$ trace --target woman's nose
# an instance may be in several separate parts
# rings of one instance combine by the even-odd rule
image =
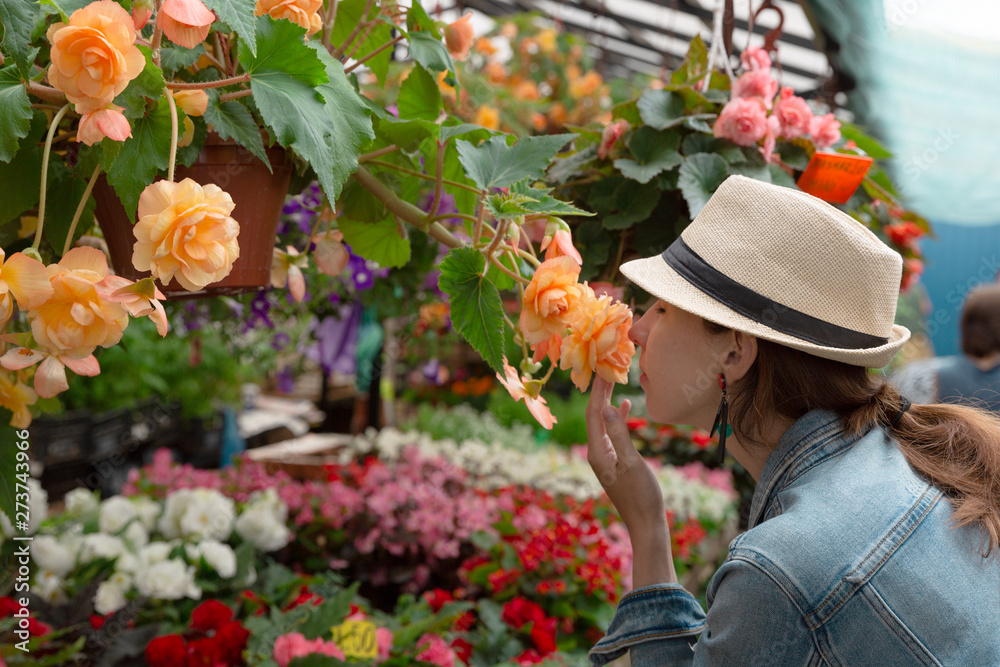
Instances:
[[[633,323],[629,330],[628,338],[631,342],[640,347],[644,345],[647,333],[644,326],[645,316],[636,320],[633,317]]]

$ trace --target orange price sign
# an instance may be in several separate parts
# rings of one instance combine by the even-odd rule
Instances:
[[[847,202],[859,186],[873,161],[872,158],[853,155],[815,152],[806,169],[797,182],[798,188],[827,202],[843,204]]]

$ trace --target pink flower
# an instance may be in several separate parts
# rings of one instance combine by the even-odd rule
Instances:
[[[758,70],[769,70],[773,64],[767,51],[759,47],[751,46],[741,53],[740,59],[742,64],[745,69],[753,71]]]
[[[550,236],[546,236],[541,245],[541,249],[546,251],[545,259],[548,260],[563,256],[571,257],[577,264],[582,266],[582,258],[579,252],[574,246],[572,241],[571,232],[567,229],[558,229]]]
[[[329,656],[344,660],[346,655],[332,642],[327,642],[320,638],[308,640],[299,632],[279,636],[275,642],[273,650],[273,657],[280,667],[286,667],[294,658],[317,654]]]
[[[517,370],[510,366],[505,357],[503,358],[505,377],[497,373],[497,377],[515,400],[524,399],[529,411],[543,427],[550,430],[557,421],[546,404],[545,399],[540,396],[541,382],[519,377]]]
[[[760,98],[752,97],[750,98],[734,98],[724,107],[714,125],[714,136],[718,138],[727,138],[739,145],[750,146],[755,144],[764,137],[767,131],[767,118],[764,102]]]
[[[600,159],[606,159],[614,146],[623,136],[629,129],[630,126],[627,120],[622,119],[614,123],[606,125],[603,131],[601,141],[598,150],[598,155]]]
[[[159,300],[166,297],[156,288],[152,278],[145,278],[137,282],[133,282],[116,275],[108,275],[95,285],[96,292],[105,301],[122,304],[132,317],[148,316],[150,320],[156,323],[158,333],[163,337],[168,333],[168,322],[164,308]]]
[[[154,5],[154,0],[133,0],[131,11],[131,15],[134,23],[135,30],[140,31],[148,21],[153,11]]]
[[[773,99],[778,92],[779,84],[771,76],[769,70],[756,70],[742,74],[732,85],[732,93],[733,101],[737,98],[749,98],[756,97],[761,98],[766,109],[771,109]]]
[[[215,19],[215,15],[199,0],[164,0],[157,18],[161,28],[168,38],[175,43],[186,48],[193,48],[205,40]]]
[[[14,347],[0,358],[0,365],[11,371],[21,370],[42,361],[34,376],[34,389],[38,396],[44,398],[51,398],[68,389],[66,368],[81,376],[93,377],[100,373],[99,362],[93,354],[83,358],[77,358],[66,355],[57,355],[23,347]]]
[[[779,100],[774,104],[773,116],[778,118],[779,126],[779,136],[786,138],[794,138],[809,134],[813,115],[811,110],[804,99],[794,95],[791,87],[782,87]]]
[[[456,655],[453,649],[439,636],[428,633],[423,635],[416,644],[423,650],[415,657],[419,661],[424,661],[429,662],[440,667],[455,667],[456,659]]]
[[[827,115],[812,118],[810,128],[811,137],[813,142],[818,149],[827,148],[838,142],[841,138],[840,127],[840,122],[835,119],[832,113],[825,114]]]
[[[376,630],[377,653],[376,664],[379,664],[389,659],[392,646],[393,646],[394,636],[391,630],[379,626]]]
[[[771,163],[777,163],[781,161],[773,155],[776,144],[776,138],[780,131],[780,123],[776,115],[773,114],[767,118],[767,131],[764,138],[763,146],[759,149],[765,160]]]
[[[77,141],[90,146],[106,138],[116,141],[123,141],[132,136],[131,129],[128,121],[122,113],[123,108],[110,103],[106,108],[82,114],[77,132]]]

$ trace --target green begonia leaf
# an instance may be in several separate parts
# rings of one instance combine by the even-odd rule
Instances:
[[[499,373],[503,372],[504,327],[502,303],[498,289],[484,277],[485,260],[481,252],[472,248],[457,248],[451,250],[440,265],[441,274],[439,280],[440,289],[449,295],[452,322],[456,329],[473,347],[492,368]]]
[[[681,124],[685,118],[684,114],[685,108],[684,100],[678,95],[669,91],[648,89],[642,94],[637,102],[637,106],[643,122],[650,127],[661,130]]]
[[[640,183],[647,183],[660,172],[679,166],[684,161],[677,149],[680,139],[676,132],[660,132],[647,125],[634,133],[630,141],[630,150],[635,159],[622,158],[615,160],[614,165],[623,175]]]
[[[165,72],[172,73],[191,66],[206,52],[202,43],[191,49],[169,46],[162,47],[160,54],[160,63],[161,69]]]
[[[159,171],[167,168],[169,160],[171,129],[171,120],[167,101],[161,98],[151,105],[143,117],[131,121],[132,137],[121,143],[116,156],[107,173],[107,180],[113,187],[131,221],[135,221],[138,199],[146,185],[152,182]]]
[[[3,52],[11,57],[21,75],[26,76],[30,71],[31,65],[34,58],[32,54],[31,35],[39,11],[38,4],[25,0],[0,0],[0,26],[3,32],[3,39],[0,43]]]
[[[877,160],[891,158],[892,154],[874,139],[869,136],[859,127],[851,123],[841,122],[840,131],[844,140],[853,140],[857,146],[869,156]]]
[[[510,194],[525,195],[532,200],[521,204],[531,214],[544,214],[556,216],[567,216],[571,215],[590,216],[594,214],[578,208],[569,203],[557,199],[551,196],[552,188],[546,188],[532,187],[526,179],[513,184],[509,190]]]
[[[93,0],[41,0],[40,5],[50,5],[58,10],[63,22],[68,22],[69,18],[75,11],[84,7],[89,4]],[[16,2],[24,0],[13,0]]]
[[[13,416],[12,412],[5,408],[0,408],[0,435],[4,440],[4,446],[0,448],[0,510],[16,528],[16,505],[15,501],[17,493],[28,493],[27,480],[29,473],[25,470],[22,476],[18,476],[16,452],[21,451],[16,444],[28,438],[21,439],[18,434],[28,436],[28,431],[18,431],[9,424]],[[17,531],[16,535],[23,535],[25,531]]]
[[[144,68],[137,78],[130,82],[126,89],[115,98],[114,103],[124,108],[123,114],[130,119],[140,118],[145,112],[146,106],[146,98],[155,99],[161,98],[164,94],[165,82],[162,69],[153,63],[151,48],[139,45],[139,49],[146,58],[146,63]]]
[[[431,35],[439,39],[442,37],[435,21],[429,17],[418,0],[413,0],[412,4],[407,12],[407,29],[412,32],[420,30],[429,31]]]
[[[257,50],[255,18],[254,13],[256,4],[254,0],[203,0],[206,7],[215,12],[216,16],[237,34],[240,39],[240,46],[246,43],[252,55],[256,55]]]
[[[14,66],[10,66],[0,70],[0,116],[3,120],[0,124],[0,162],[9,162],[18,150],[19,140],[27,135],[30,127],[32,115],[31,103],[24,86]]]
[[[248,109],[240,100],[230,100],[219,103],[219,94],[215,91],[209,91],[209,103],[205,113],[205,120],[213,126],[215,132],[223,139],[232,139],[256,156],[271,170],[271,166],[266,154],[260,132],[260,128]]]
[[[523,137],[512,146],[507,145],[505,136],[496,136],[477,146],[462,140],[456,141],[459,157],[467,175],[482,189],[494,187],[506,187],[524,178],[535,179],[540,178],[549,164],[561,148],[575,136],[570,134]]]
[[[363,222],[339,218],[337,223],[339,229],[343,232],[345,242],[350,245],[353,252],[369,260],[377,262],[384,267],[401,267],[410,260],[410,244],[408,239],[401,236],[394,216],[390,216],[377,223]]]
[[[681,166],[678,182],[678,186],[688,204],[690,214],[692,218],[698,214],[711,196],[728,175],[726,160],[719,155],[708,153],[699,153],[687,157]]]
[[[20,148],[10,161],[6,163],[0,162],[0,224],[10,221],[38,204],[42,155],[42,150],[38,145],[46,132],[47,122],[44,113],[36,112],[30,121],[29,130],[22,142]],[[50,160],[49,174],[53,173],[52,165],[54,161]]]
[[[367,0],[342,0],[338,3],[336,20],[331,35],[331,45],[340,46],[350,35],[362,20],[362,15],[367,4],[369,11],[365,20],[377,20],[379,9],[374,3],[368,5]],[[375,24],[357,49],[353,51],[352,58],[361,59],[392,39],[392,26],[380,21]],[[389,48],[374,56],[365,62],[365,66],[369,67],[380,83],[384,84],[393,50]],[[355,41],[362,36],[359,32],[355,37]],[[352,46],[346,50],[351,52]]]
[[[398,111],[401,119],[421,119],[427,121],[434,121],[440,114],[442,107],[442,100],[440,91],[434,78],[421,66],[416,64],[401,85],[398,98]]]

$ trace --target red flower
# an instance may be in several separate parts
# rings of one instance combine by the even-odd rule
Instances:
[[[193,611],[191,616],[190,627],[193,629],[205,632],[212,630],[216,630],[221,626],[229,622],[233,619],[233,611],[230,607],[215,599],[208,599],[197,606]]]
[[[694,429],[690,435],[692,442],[702,449],[707,448],[713,437],[708,433],[699,429]]]
[[[425,600],[430,606],[433,612],[438,612],[445,604],[454,600],[452,594],[440,588],[436,588],[432,591],[424,592],[423,596]]]
[[[629,417],[626,421],[627,427],[631,430],[636,430],[648,426],[649,423],[647,419],[639,417]]]
[[[238,621],[231,621],[218,628],[215,633],[214,638],[218,645],[223,656],[223,660],[231,664],[237,663],[241,662],[241,656],[243,651],[246,647],[250,632]]]
[[[543,616],[542,618],[534,621],[530,634],[533,642],[539,651],[544,655],[554,652],[557,648],[556,641],[556,632],[557,618],[547,618]]]
[[[522,597],[516,597],[505,604],[502,611],[502,620],[512,627],[519,630],[527,623],[545,619],[545,614],[541,606],[534,602]]]
[[[223,656],[221,649],[215,638],[202,638],[193,640],[188,645],[188,649],[185,663],[185,667],[217,667],[218,663],[222,662]]]
[[[268,607],[267,603],[258,596],[252,591],[248,589],[243,591],[237,596],[237,600],[242,600],[247,602],[249,608],[252,609],[255,607],[254,615],[261,615],[266,613]]]
[[[180,667],[185,664],[186,648],[184,640],[178,633],[155,638],[147,644],[145,651],[146,662],[149,667]]]
[[[902,247],[912,247],[912,243],[924,235],[924,231],[914,222],[906,221],[888,225],[885,229],[892,242],[896,245]]]
[[[474,625],[476,621],[475,613],[471,611],[467,611],[455,621],[452,627],[452,631],[457,632],[465,632],[471,629]]]
[[[91,626],[94,630],[98,630],[102,627],[105,622],[106,618],[103,616],[95,614],[92,614],[89,619]]]
[[[528,649],[515,658],[516,664],[520,666],[524,666],[538,664],[544,661],[545,657],[537,651],[533,649]]]
[[[450,645],[455,652],[458,658],[466,665],[468,665],[470,661],[473,649],[472,645],[466,640],[462,638],[455,638]]]
[[[17,614],[22,608],[20,604],[11,597],[0,597],[0,618]],[[43,636],[51,632],[51,627],[46,624],[39,621],[34,617],[28,616],[27,627],[30,636]]]
[[[308,591],[307,586],[303,585],[298,596],[283,609],[287,611],[300,605],[311,601],[312,605],[316,606],[322,603],[323,599],[319,596],[313,593]],[[353,607],[351,613],[355,613]]]

